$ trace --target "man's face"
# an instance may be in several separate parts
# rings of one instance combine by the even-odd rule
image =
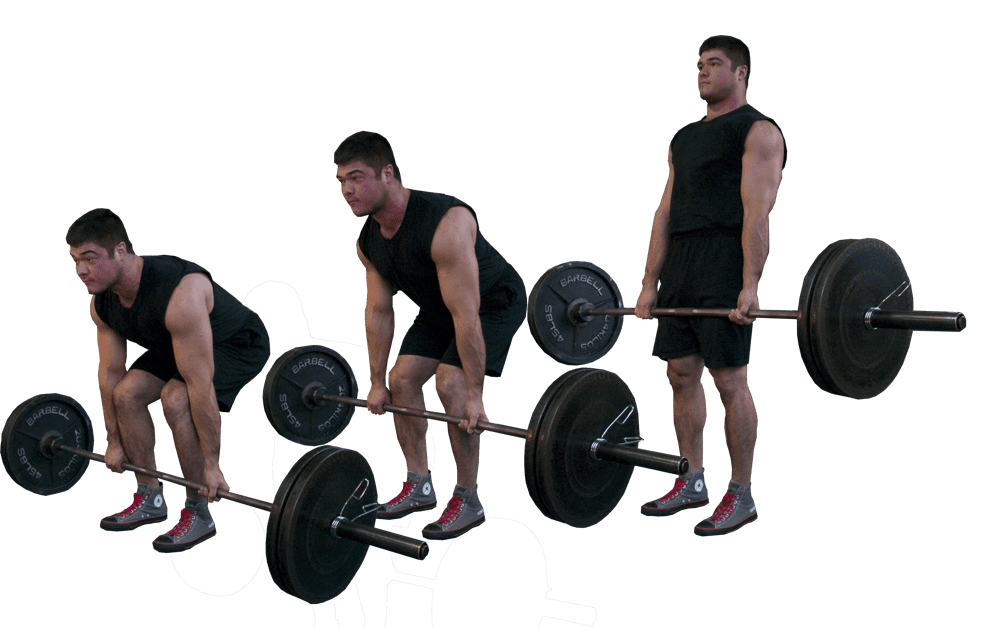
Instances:
[[[118,282],[122,272],[121,262],[115,251],[108,252],[99,245],[92,242],[88,242],[76,247],[70,247],[71,258],[75,261],[76,273],[86,286],[90,295],[99,294],[110,288]]]
[[[739,68],[733,68],[730,60],[722,50],[710,49],[701,54],[697,66],[699,70],[698,79],[698,85],[700,97],[711,105],[727,99],[738,89],[738,80]]]
[[[341,184],[343,196],[356,216],[366,216],[371,215],[383,208],[388,198],[385,174],[380,178],[376,178],[376,174],[372,168],[359,161],[354,161],[338,166],[337,179]]]

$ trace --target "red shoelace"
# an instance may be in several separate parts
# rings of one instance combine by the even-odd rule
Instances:
[[[150,495],[142,495],[138,493],[134,493],[134,502],[126,509],[119,513],[119,516],[125,517],[130,515],[142,506],[146,499]]]
[[[676,498],[680,493],[683,487],[684,481],[681,477],[676,478],[674,487],[669,493],[662,497],[659,501],[662,502],[667,502],[672,500]]]
[[[438,521],[439,524],[446,525],[452,523],[460,516],[464,499],[457,497],[452,497],[443,513]]]
[[[737,496],[728,492],[724,496],[720,504],[715,510],[711,518],[717,522],[722,522],[731,515],[734,508]]]
[[[186,508],[181,510],[181,518],[172,530],[168,534],[177,537],[182,536],[188,532],[193,522],[195,511]]]
[[[392,506],[397,505],[407,498],[408,496],[414,488],[415,484],[409,482],[405,482],[402,491],[393,499],[386,504]]]

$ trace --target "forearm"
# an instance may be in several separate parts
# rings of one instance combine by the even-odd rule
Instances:
[[[668,226],[667,213],[660,210],[655,213],[646,261],[645,270],[642,282],[643,287],[657,288],[657,283],[667,255],[668,233]]]
[[[458,353],[461,359],[469,400],[483,400],[483,387],[486,364],[486,350],[479,316],[475,312],[469,316],[459,316],[454,318],[455,336]]]
[[[388,358],[394,334],[394,311],[390,308],[375,308],[370,305],[366,309],[365,318],[371,380],[372,384],[380,384],[385,385]]]
[[[743,285],[744,289],[750,288],[754,289],[758,286],[769,251],[769,224],[768,211],[750,213],[744,222],[742,232],[742,247],[744,256],[743,267]]]
[[[191,381],[186,382],[192,421],[199,439],[204,461],[206,467],[217,467],[219,463],[221,435],[221,416],[218,406],[213,382],[209,381],[198,383]]]
[[[118,425],[118,419],[113,397],[113,392],[116,386],[125,374],[125,370],[110,369],[100,368],[98,378],[107,434],[107,441],[110,443],[121,443],[120,435]]]

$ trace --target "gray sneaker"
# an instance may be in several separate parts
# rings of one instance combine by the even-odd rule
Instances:
[[[661,498],[644,504],[641,508],[641,514],[649,516],[668,516],[684,509],[700,507],[709,504],[708,492],[704,484],[704,469],[697,472],[689,472],[677,478],[673,489],[667,494]]]
[[[102,529],[110,531],[125,531],[134,529],[143,525],[165,521],[167,516],[167,508],[163,495],[163,485],[150,490],[146,484],[139,483],[137,491],[134,495],[134,500],[132,504],[121,512],[103,518],[99,524]]]
[[[189,549],[201,542],[216,535],[217,531],[213,520],[208,509],[208,502],[187,499],[185,507],[181,512],[181,519],[171,531],[156,538],[153,542],[153,546],[156,551],[164,553],[179,552]]]
[[[699,523],[694,529],[695,534],[701,536],[708,536],[728,534],[757,519],[757,512],[750,491],[750,484],[744,486],[733,481],[730,481],[727,492],[711,517]]]
[[[431,476],[429,472],[424,476],[420,476],[410,470],[402,490],[396,497],[380,507],[376,512],[376,519],[398,519],[416,511],[429,510],[435,508],[437,504],[435,494],[432,485]]]
[[[442,540],[455,538],[467,532],[485,521],[484,511],[477,494],[476,488],[472,489],[456,485],[451,499],[439,520],[424,527],[422,534],[424,538],[434,540]]]

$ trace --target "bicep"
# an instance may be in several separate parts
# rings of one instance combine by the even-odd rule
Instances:
[[[764,204],[768,212],[774,202],[782,177],[784,150],[783,136],[778,128],[768,121],[758,121],[754,125],[747,137],[743,159],[743,172],[741,184],[741,192],[745,201],[745,210],[750,211]]]
[[[199,280],[188,280],[190,275],[183,279],[173,294],[165,316],[165,324],[171,335],[176,364],[181,375],[190,386],[211,383],[214,376],[213,336],[210,319],[209,296],[212,290],[210,280],[203,278],[207,285]]]
[[[360,245],[356,241],[356,248],[359,260],[362,262],[366,270],[367,298],[367,307],[375,309],[392,309],[392,303],[393,291],[388,283],[381,275],[360,249]]]
[[[126,350],[126,340],[119,334],[102,321],[96,312],[93,298],[90,307],[90,315],[97,328],[97,342],[100,364],[101,369],[118,371],[125,370]]]
[[[475,248],[477,228],[475,219],[466,207],[453,207],[441,222],[434,236],[431,255],[437,270],[441,293],[445,303],[452,314],[458,314],[465,310],[478,311],[480,302],[479,264],[476,257]]]

